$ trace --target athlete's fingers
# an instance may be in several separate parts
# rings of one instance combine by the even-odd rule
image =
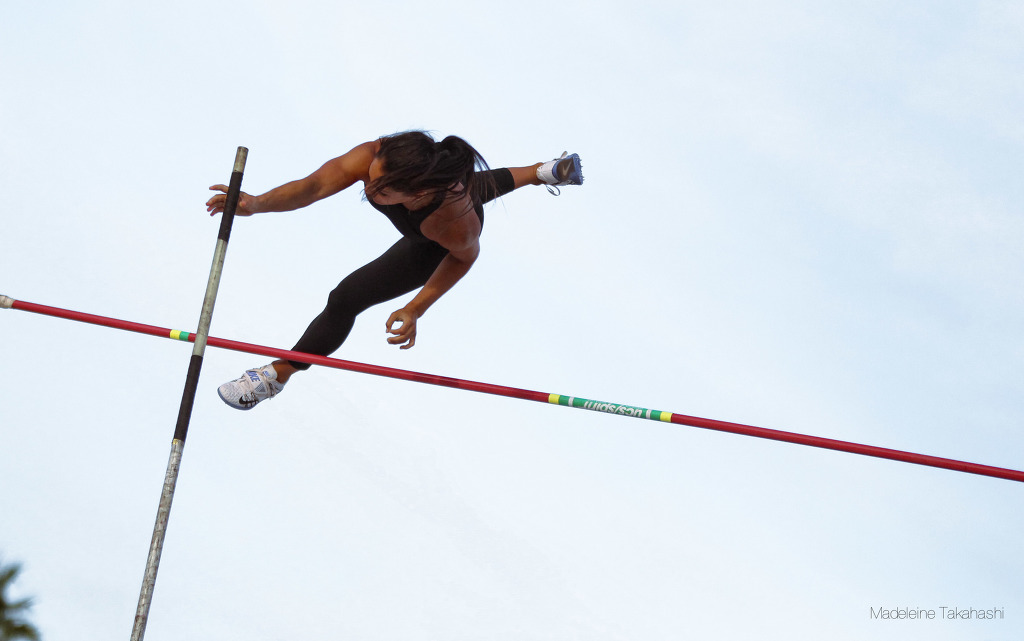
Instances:
[[[404,325],[401,320],[400,315],[400,310],[392,313],[386,322],[386,332],[396,334],[400,332],[401,326],[397,329],[395,327],[396,324],[401,323]]]
[[[415,343],[417,320],[418,317],[416,313],[406,308],[402,308],[392,313],[387,320],[386,327],[387,332],[395,335],[387,339],[389,344],[400,345],[402,349],[407,349],[413,346]]]
[[[220,193],[210,197],[206,203],[207,210],[212,216],[222,211],[226,200],[226,193]],[[227,188],[223,185],[214,185],[209,188],[210,190],[226,192]]]
[[[415,345],[415,331],[409,335],[401,335],[387,338],[387,343],[394,345],[399,345],[401,349],[409,349]]]
[[[388,338],[387,340],[392,343],[396,343],[403,342],[408,339],[410,335],[415,335],[415,327],[413,326],[404,325],[397,328],[388,329],[389,333],[394,334],[394,336]]]

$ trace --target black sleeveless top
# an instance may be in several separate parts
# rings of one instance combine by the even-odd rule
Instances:
[[[415,210],[410,210],[404,205],[399,204],[393,205],[381,205],[376,203],[371,199],[367,197],[368,202],[376,209],[386,216],[403,236],[421,239],[427,242],[435,242],[426,238],[420,230],[421,223],[439,208],[444,201],[445,193],[441,192],[433,201],[423,208]],[[482,226],[484,217],[482,204],[474,198],[474,208]]]

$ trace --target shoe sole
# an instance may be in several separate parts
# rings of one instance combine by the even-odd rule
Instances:
[[[579,155],[575,153],[561,160],[559,166],[567,161],[571,162],[571,168],[565,172],[565,177],[557,184],[558,186],[571,185],[582,185],[584,180],[582,172],[582,163]]]
[[[229,400],[222,394],[220,389],[218,388],[217,392],[220,399],[231,408],[242,411],[246,411],[254,408],[257,403],[255,403],[247,407],[234,403]]]

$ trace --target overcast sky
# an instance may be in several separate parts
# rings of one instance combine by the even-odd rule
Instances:
[[[464,2],[179,2],[169,5],[101,0],[11,5],[0,25],[0,292],[16,299],[189,331],[196,328],[220,220],[206,215],[207,186],[228,180],[237,146],[250,148],[243,189],[257,194],[301,176],[366,139],[415,127],[465,137],[495,166],[522,165],[580,152],[587,182],[553,197],[541,188],[521,189],[488,208],[480,258],[468,276],[421,320],[414,350],[388,346],[383,323],[404,299],[366,311],[337,358],[651,408],[1024,470],[1024,5],[1013,2],[524,2],[501,6]],[[210,348],[206,355],[145,639],[587,640],[770,639],[984,640],[1024,638],[1024,487],[1019,483],[745,437],[324,369],[294,378],[281,396],[246,413],[229,409],[216,396],[216,386],[269,359]],[[129,638],[191,348],[181,343],[10,310],[0,312],[0,349],[7,374],[0,398],[0,556],[25,565],[12,596],[35,596],[32,618],[47,641]],[[235,220],[211,334],[285,349],[293,344],[340,279],[390,246],[397,232],[352,189],[303,211]],[[880,620],[871,615],[881,609],[935,610],[934,620]],[[942,608],[998,610],[996,620],[941,620]]]

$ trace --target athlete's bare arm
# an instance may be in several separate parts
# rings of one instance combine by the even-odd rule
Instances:
[[[480,221],[467,194],[463,193],[447,202],[421,224],[421,230],[427,238],[436,242],[449,251],[422,288],[407,305],[391,314],[386,323],[386,331],[393,335],[387,339],[389,343],[399,345],[405,350],[415,345],[418,319],[439,299],[470,271],[480,252],[480,236],[482,229]]]
[[[367,180],[369,168],[379,143],[374,141],[361,144],[342,155],[327,162],[307,177],[287,183],[258,196],[241,192],[236,215],[247,216],[257,213],[290,211],[302,208],[344,190],[360,180]],[[219,184],[209,188],[219,193],[210,198],[206,204],[208,212],[212,215],[222,212],[226,201],[227,186]]]

